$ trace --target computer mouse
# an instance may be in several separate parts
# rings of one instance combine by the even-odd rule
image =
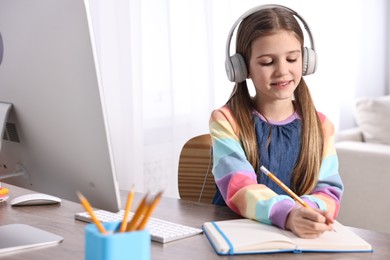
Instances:
[[[11,206],[22,206],[39,205],[43,205],[60,203],[61,199],[57,197],[51,195],[40,193],[30,193],[32,194],[27,194],[16,197],[11,200],[10,203]]]

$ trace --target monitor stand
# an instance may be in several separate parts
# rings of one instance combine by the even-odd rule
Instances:
[[[25,224],[9,224],[0,226],[0,254],[31,248],[50,245],[57,244],[63,241],[63,237],[57,235]],[[1,151],[2,142],[5,131],[6,125],[6,121],[8,117],[9,111],[11,110],[12,104],[0,102],[0,149]],[[25,170],[21,165],[17,165],[15,172],[6,175],[2,175],[0,179],[3,178],[27,174]]]
[[[6,127],[6,121],[8,117],[9,111],[11,110],[12,104],[0,102],[0,149],[1,151],[2,142]]]
[[[7,122],[8,114],[10,113],[12,106],[12,104],[8,103],[0,102],[0,150],[1,152],[3,138],[5,134]],[[23,165],[16,163],[15,165],[15,169],[10,173],[2,174],[0,175],[0,179],[2,179],[23,175],[27,178],[29,177],[29,176]]]

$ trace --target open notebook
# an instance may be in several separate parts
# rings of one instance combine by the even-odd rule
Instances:
[[[203,229],[207,237],[217,253],[221,255],[250,254],[289,252],[299,253],[304,252],[372,252],[371,245],[343,225],[336,221],[334,225],[335,231],[330,232],[326,232],[318,238],[312,239],[306,239],[300,238],[289,231],[283,230],[275,226],[259,223],[258,221],[247,219],[237,219],[233,220],[210,222],[203,223]]]

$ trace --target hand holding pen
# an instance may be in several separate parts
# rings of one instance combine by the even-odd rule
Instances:
[[[290,230],[297,235],[301,237],[308,238],[313,238],[317,237],[326,231],[333,231],[333,219],[328,212],[321,210],[312,208],[289,188],[267,169],[263,166],[261,166],[260,170],[283,189],[287,194],[303,207],[299,208],[294,208],[289,214],[286,221],[286,228]]]

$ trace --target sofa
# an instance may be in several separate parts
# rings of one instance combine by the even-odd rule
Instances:
[[[338,219],[344,225],[373,230],[380,232],[390,233],[390,96],[384,96],[373,98],[359,98],[356,102],[355,111],[356,127],[336,132],[335,137],[335,146],[339,161],[339,171],[345,187]]]

